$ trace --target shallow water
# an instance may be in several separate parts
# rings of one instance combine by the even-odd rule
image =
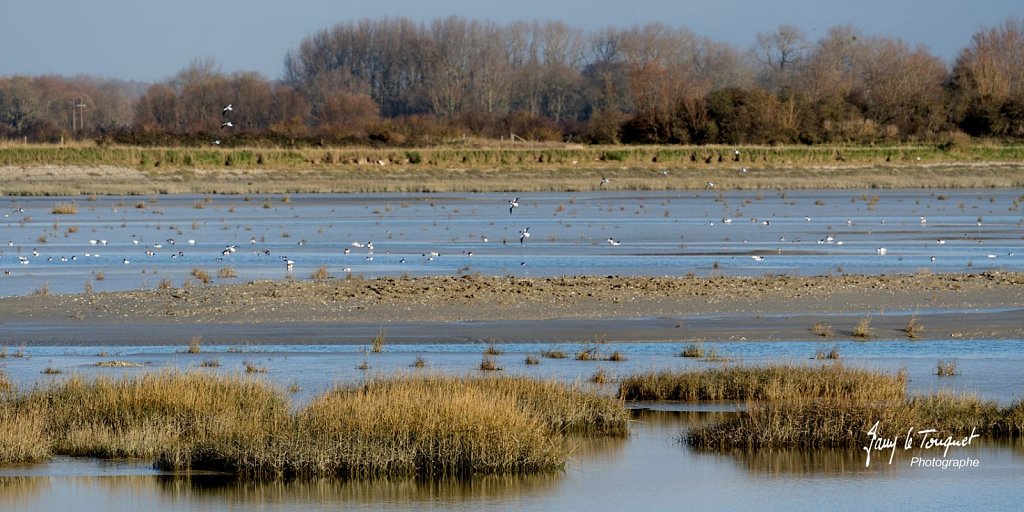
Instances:
[[[754,191],[541,193],[520,197],[520,207],[509,213],[509,194],[365,194],[262,196],[183,196],[72,198],[7,198],[0,201],[0,269],[0,295],[23,295],[45,288],[54,293],[82,292],[87,281],[97,291],[155,287],[165,278],[178,287],[195,267],[213,275],[223,267],[232,267],[238,275],[215,282],[241,282],[254,279],[306,278],[323,264],[335,277],[349,273],[367,276],[480,274],[537,276],[554,275],[729,275],[863,273],[909,273],[923,268],[938,272],[1024,269],[1024,244],[1018,190],[914,190],[758,192]],[[76,201],[79,214],[58,216],[50,212],[56,203]],[[520,232],[527,227],[531,236],[520,244]],[[285,260],[295,261],[293,271],[286,270]]]
[[[446,275],[477,272],[489,275],[728,275],[864,273],[950,272],[1024,269],[1019,191],[887,191],[703,192],[616,192],[528,195],[510,215],[505,194],[395,194],[244,197],[101,197],[94,201],[77,198],[77,215],[52,215],[52,205],[72,198],[0,198],[0,295],[24,295],[45,288],[54,293],[81,293],[87,282],[96,291],[155,287],[164,278],[179,287],[197,266],[212,274],[231,266],[239,276],[214,282],[242,282],[253,279],[306,278],[322,264],[334,275]],[[942,470],[909,467],[910,452],[899,454],[894,463],[865,465],[859,450],[704,453],[675,441],[686,428],[735,412],[738,404],[686,405],[668,403],[638,413],[627,440],[583,441],[564,473],[530,477],[488,477],[456,482],[416,481],[239,483],[215,475],[162,475],[143,461],[117,462],[61,458],[45,464],[0,467],[0,508],[18,510],[328,510],[345,509],[444,510],[596,510],[735,509],[792,510],[934,509],[956,503],[970,508],[1013,509],[1024,499],[1024,445],[985,441],[950,455],[979,459],[979,468]],[[300,389],[292,396],[297,404],[338,384],[399,372],[475,373],[486,345],[453,338],[422,339],[418,344],[387,344],[384,353],[369,355],[359,342],[285,345],[246,344],[244,331],[235,345],[203,346],[201,354],[189,354],[157,336],[118,346],[9,346],[0,369],[22,388],[72,375],[130,375],[174,367],[234,375],[247,364],[267,370],[256,377]],[[825,364],[812,359],[816,351],[838,348],[846,365],[908,372],[910,392],[967,391],[1006,404],[1024,397],[1024,340],[945,340],[941,341],[803,342],[711,342],[703,345],[736,363]],[[653,369],[703,367],[718,364],[678,357],[685,344],[670,342],[572,344],[554,337],[533,343],[496,343],[503,373],[584,382],[600,369],[614,376]],[[582,349],[624,353],[626,362],[578,361],[571,357]],[[525,365],[524,358],[551,349],[565,351],[570,359],[540,359],[540,365]],[[938,360],[955,360],[961,375],[940,378],[934,374]],[[53,326],[4,324],[8,332],[36,332],[41,340]],[[101,339],[107,326],[85,320],[74,324]],[[106,368],[95,363],[117,360],[139,367]],[[417,356],[427,361],[425,371],[410,368]],[[519,231],[528,226],[532,236],[521,245]],[[219,368],[201,368],[206,360],[217,360]],[[296,262],[287,272],[282,256]]]
[[[947,458],[978,460],[978,467],[937,469],[911,466],[912,457],[942,458],[937,451],[898,450],[891,465],[881,456],[865,468],[865,453],[858,450],[783,450],[704,452],[679,443],[679,436],[692,426],[719,420],[743,407],[735,403],[695,404],[663,402],[638,404],[629,439],[581,440],[565,471],[551,475],[484,477],[463,481],[419,482],[405,479],[380,481],[239,482],[217,475],[173,475],[157,472],[145,461],[103,461],[62,458],[43,464],[0,467],[0,503],[19,511],[80,510],[114,511],[145,510],[331,510],[342,509],[435,510],[673,510],[684,507],[705,510],[820,510],[823,497],[831,496],[830,510],[888,509],[893,510],[933,509],[954,503],[973,509],[1014,509],[1024,497],[1024,441],[996,442],[982,438],[967,448],[955,448]],[[353,383],[373,376],[422,371],[474,375],[487,345],[461,344],[385,345],[383,353],[369,353],[357,345],[204,346],[199,354],[187,354],[183,346],[67,347],[40,346],[9,350],[0,367],[21,388],[73,375],[131,375],[171,368],[231,374],[243,373],[246,364],[267,370],[254,376],[282,386],[297,386],[291,400],[298,405],[340,383]],[[912,394],[957,389],[1005,404],[1021,399],[1024,388],[1024,340],[915,341],[911,342],[723,342],[704,345],[737,363],[827,364],[811,359],[818,349],[839,348],[845,365],[907,372]],[[576,382],[612,394],[616,384],[590,385],[587,379],[600,369],[614,376],[655,369],[701,368],[720,364],[676,356],[685,345],[678,343],[514,343],[493,346],[502,353],[494,357],[505,373]],[[574,360],[572,355],[590,348],[605,356],[616,350],[627,356],[623,362]],[[934,376],[937,358],[955,359],[961,374],[953,377]],[[546,350],[563,350],[569,359],[540,358],[539,365],[525,365],[525,357]],[[99,361],[125,361],[142,366],[113,368],[95,366]],[[427,361],[424,371],[410,367],[418,356]],[[200,365],[214,359],[222,366],[209,369]],[[41,373],[48,368],[63,372],[54,376]],[[356,368],[366,362],[369,371]]]

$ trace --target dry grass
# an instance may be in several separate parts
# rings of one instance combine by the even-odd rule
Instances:
[[[191,272],[192,276],[197,279],[204,284],[208,284],[213,281],[210,275],[207,271],[197,267],[194,267]]]
[[[488,344],[484,351],[484,354],[489,355],[501,355],[502,353],[500,349],[498,349],[496,345],[492,344]]]
[[[806,449],[828,447],[863,447],[866,432],[878,421],[879,425],[878,436],[889,438],[906,435],[906,429],[922,425],[937,429],[936,438],[951,436],[958,438],[970,434],[973,428],[979,434],[988,437],[1008,437],[1021,435],[1022,401],[1003,409],[994,402],[984,401],[972,395],[940,394],[907,399],[865,400],[846,398],[794,398],[780,401],[748,403],[747,412],[717,424],[690,430],[682,439],[692,445],[708,448],[739,448],[798,447]]]
[[[237,273],[233,267],[221,267],[217,272],[217,277],[222,279],[233,278],[237,278]]]
[[[262,373],[267,373],[268,369],[264,366],[258,365],[250,361],[243,361],[243,366],[247,374]]]
[[[326,280],[331,278],[331,274],[326,266],[322,265],[310,275],[310,279],[318,281]]]
[[[598,189],[602,175],[614,178],[609,185],[617,189],[650,190],[702,189],[709,177],[722,189],[863,188],[966,187],[970,188],[1021,187],[1024,183],[1017,172],[1024,150],[1019,146],[968,145],[954,153],[931,146],[748,146],[739,148],[748,159],[767,171],[738,177],[730,157],[734,146],[588,146],[556,144],[525,146],[486,140],[483,147],[369,148],[232,148],[228,149],[135,147],[56,147],[45,145],[14,145],[0,147],[0,167],[18,167],[20,172],[0,184],[0,193],[11,195],[54,195],[192,193],[274,194],[340,192],[388,192],[553,191]],[[46,174],[54,166],[81,170],[56,181]],[[655,173],[643,176],[631,171],[677,169],[668,177]],[[844,161],[835,161],[840,151]],[[721,163],[715,156],[726,156]]]
[[[78,213],[78,209],[76,204],[72,202],[67,203],[59,203],[55,204],[52,208],[51,213],[57,215],[73,215]]]
[[[870,315],[861,319],[858,324],[850,334],[854,337],[864,339],[872,337],[874,335],[874,331],[871,327],[871,322]]]
[[[191,354],[197,354],[201,352],[201,345],[202,337],[199,335],[193,335],[190,340],[188,345],[187,352]]]
[[[144,367],[144,365],[140,363],[125,361],[114,360],[110,361],[100,361],[95,363],[95,366],[100,367],[114,367],[118,368],[131,367]]]
[[[603,368],[599,368],[589,379],[589,382],[596,384],[602,385],[609,382],[610,378],[607,372]]]
[[[484,354],[478,367],[482,371],[499,371],[504,369],[499,366],[493,356],[485,355]]]
[[[619,396],[626,400],[680,400],[691,401],[714,400],[765,400],[780,397],[870,397],[880,400],[904,397],[906,377],[903,373],[893,375],[867,370],[850,368],[837,364],[818,367],[780,365],[762,366],[736,366],[689,371],[664,371],[640,373],[624,377],[620,383]]]
[[[421,356],[417,356],[413,363],[410,366],[414,368],[421,369],[426,367],[426,360]]]
[[[924,330],[924,326],[918,321],[916,313],[914,314],[903,329],[909,339],[916,339],[920,337]]]
[[[383,352],[383,348],[385,343],[385,331],[383,328],[378,331],[378,333],[371,341],[371,352],[375,353],[379,353]]]
[[[704,347],[702,343],[694,343],[686,346],[680,354],[680,357],[693,358],[700,358],[704,357],[705,353]]]
[[[841,360],[841,355],[839,351],[838,346],[833,346],[831,350],[827,352],[823,349],[819,348],[816,352],[814,359],[819,360]]]
[[[951,360],[949,361],[940,360],[937,365],[936,376],[955,376],[959,374],[958,366],[956,362]]]
[[[833,334],[833,330],[831,325],[822,322],[818,322],[811,327],[811,331],[818,335],[822,337],[831,337]]]
[[[201,469],[225,471],[248,477],[324,477],[367,478],[402,475],[429,478],[494,473],[519,473],[557,470],[563,466],[569,451],[563,435],[569,432],[596,435],[624,435],[628,415],[621,403],[560,384],[520,378],[408,376],[370,381],[360,386],[338,388],[316,398],[289,419],[238,435],[208,436],[181,449],[161,453],[156,466],[168,470]]]
[[[536,365],[540,364],[540,360],[536,357],[532,356],[527,356],[523,362],[527,365]]]
[[[541,352],[541,356],[545,358],[558,359],[563,359],[568,357],[564,351],[554,349],[550,349]]]

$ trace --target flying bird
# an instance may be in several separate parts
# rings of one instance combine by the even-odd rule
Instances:
[[[525,240],[525,239],[530,237],[529,229],[531,229],[528,227],[526,228],[520,232],[521,236],[520,240],[521,244],[523,244]]]
[[[715,185],[713,182],[709,181],[707,181],[705,185],[705,190],[711,189],[715,187]]]
[[[603,186],[609,183],[610,183],[610,179],[606,177],[602,177],[602,179],[599,185],[599,186]]]
[[[227,112],[232,111],[233,111],[233,104],[228,103],[222,110],[222,115],[225,115]]]
[[[221,124],[221,128],[227,128],[225,127],[231,128],[229,127],[234,127],[233,123],[230,121],[226,121]]]
[[[519,206],[519,199],[518,197],[513,200],[509,200],[509,211],[511,215],[512,213],[514,208],[520,207]]]

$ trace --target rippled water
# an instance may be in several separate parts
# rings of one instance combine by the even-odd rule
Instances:
[[[529,194],[520,198],[520,207],[509,213],[510,194],[385,194],[363,195],[100,197],[93,201],[81,198],[9,198],[0,200],[0,266],[6,274],[0,282],[0,295],[23,295],[47,287],[50,292],[81,292],[88,281],[96,291],[156,287],[164,278],[179,286],[196,267],[212,275],[225,266],[234,268],[237,278],[216,279],[217,283],[256,279],[306,278],[323,264],[335,276],[351,273],[365,276],[476,273],[492,275],[705,275],[714,272],[731,275],[913,272],[925,268],[938,272],[1024,268],[1023,217],[1017,206],[1019,190],[944,191],[914,190],[867,191],[717,192],[626,192]],[[56,203],[76,201],[79,213],[59,216],[50,212]],[[520,244],[520,232],[528,227],[531,236]],[[286,270],[286,259],[294,261],[293,271]]]

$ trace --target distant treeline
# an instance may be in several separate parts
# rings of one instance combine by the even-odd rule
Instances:
[[[0,138],[47,142],[67,138],[142,145],[257,144],[286,145],[364,143],[427,145],[462,136],[599,143],[656,143],[717,144],[941,142],[970,137],[1024,138],[1024,21],[1014,18],[975,34],[950,67],[937,56],[891,37],[868,37],[849,25],[834,27],[815,43],[791,25],[758,36],[752,48],[742,50],[696,35],[687,29],[654,24],[630,28],[586,31],[556,22],[499,24],[451,17],[421,24],[403,17],[343,23],[308,37],[285,56],[283,79],[275,82],[253,72],[224,73],[210,60],[197,60],[163,83],[142,85],[88,77],[0,77]]]

